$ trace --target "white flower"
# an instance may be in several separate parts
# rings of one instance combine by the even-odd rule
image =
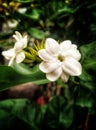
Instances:
[[[14,19],[10,19],[12,20],[8,20],[7,23],[8,27],[13,28],[14,28],[18,25],[18,21]]]
[[[71,77],[72,76],[79,76],[81,74],[82,70],[81,63],[80,65],[79,61],[81,57],[81,56],[80,52],[77,50],[77,46],[74,44],[72,44],[70,40],[68,40],[64,41],[59,44],[58,42],[51,38],[47,38],[46,41],[45,45],[45,49],[39,50],[38,53],[39,57],[43,60],[40,64],[39,67],[42,72],[46,73],[46,75],[47,79],[51,81],[55,81],[60,77],[62,78],[64,82],[67,82],[70,74]]]
[[[14,32],[17,34],[12,36],[16,39],[16,44],[15,42],[14,48],[10,49],[6,51],[3,51],[2,54],[8,61],[9,59],[9,64],[7,65],[11,66],[14,62],[18,63],[22,62],[25,58],[25,53],[24,55],[23,49],[27,47],[27,35],[23,37],[18,31]]]
[[[20,8],[19,7],[18,12],[22,14],[26,12],[27,10],[27,8],[23,7],[25,8]]]

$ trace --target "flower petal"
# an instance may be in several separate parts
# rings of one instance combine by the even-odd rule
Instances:
[[[8,64],[8,66],[12,66],[15,61],[15,56],[13,56],[10,60]]]
[[[10,20],[8,20],[7,23],[10,28],[14,28],[18,25],[18,21],[14,19]]]
[[[23,44],[23,48],[26,48],[27,47],[27,43],[28,39],[27,40],[27,35],[25,35],[22,40]]]
[[[18,52],[22,50],[23,48],[23,44],[20,42],[16,42],[14,46],[15,53],[16,52]]]
[[[39,67],[41,71],[45,73],[49,73],[53,71],[59,67],[59,63],[57,62],[44,62],[40,63]]]
[[[24,49],[24,45],[23,42],[16,42],[14,46],[15,53],[16,52],[18,52]]]
[[[27,47],[27,39],[28,41],[27,36],[26,34],[23,38],[22,36],[18,31],[14,32],[17,34],[12,36],[16,39],[15,47],[14,45],[15,50],[18,50],[23,49]]]
[[[63,63],[62,67],[64,72],[72,76],[79,76],[81,74],[82,70],[81,64],[76,60],[72,58],[67,58],[69,59],[66,59]]]
[[[63,52],[67,50],[71,47],[71,43],[72,44],[70,40],[66,40],[60,43],[60,51]]]
[[[23,7],[22,8],[18,8],[18,12],[22,14],[26,12],[27,10],[27,8]]]
[[[15,57],[14,49],[13,48],[6,51],[3,51],[2,54],[7,60],[11,60],[9,59],[12,58],[14,55]]]
[[[50,62],[50,61],[53,62],[54,61],[54,57],[52,57],[45,49],[41,49],[43,50],[38,51],[38,54],[39,56],[42,60]]]
[[[20,52],[20,53],[16,55],[16,63],[18,63],[22,62],[25,58],[25,56],[24,52]]]
[[[60,77],[62,73],[62,69],[60,68],[57,69],[53,71],[54,72],[48,73],[46,74],[46,78],[51,81],[55,81]]]
[[[55,55],[53,54],[57,54],[59,46],[58,42],[55,40],[51,38],[47,38],[46,41],[46,49],[48,52],[49,53]]]
[[[22,35],[17,31],[14,32],[16,33],[12,36],[16,39],[17,42],[21,40],[22,39]],[[16,35],[15,36],[15,34],[16,34]]]
[[[77,49],[77,45],[73,44],[71,45],[71,49]]]
[[[69,75],[64,72],[63,72],[61,76],[62,80],[65,82],[67,82],[69,78]]]
[[[76,60],[80,60],[81,56],[80,52],[76,49],[70,49],[62,53],[64,56],[65,57],[72,57],[76,59]]]

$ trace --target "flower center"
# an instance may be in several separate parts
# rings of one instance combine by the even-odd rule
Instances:
[[[58,55],[58,59],[60,62],[64,61],[65,57],[60,54]]]

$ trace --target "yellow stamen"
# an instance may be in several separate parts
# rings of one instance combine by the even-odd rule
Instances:
[[[65,56],[60,55],[58,55],[58,60],[62,62],[62,60],[63,62],[65,58],[63,57]]]

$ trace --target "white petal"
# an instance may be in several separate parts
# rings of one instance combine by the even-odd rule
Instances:
[[[28,41],[27,36],[26,34],[23,38],[22,36],[18,31],[14,32],[17,34],[12,36],[16,39],[16,43],[15,44],[21,43],[22,47],[21,48],[23,49],[27,47],[27,39]],[[17,44],[17,46],[18,46],[18,45]]]
[[[69,75],[64,72],[63,72],[61,76],[62,80],[65,82],[67,82],[69,78]]]
[[[18,12],[23,14],[24,13],[27,11],[27,8],[21,7],[23,8],[18,8]]]
[[[23,44],[20,42],[16,42],[14,46],[15,53],[16,52],[18,52],[22,50],[23,48]]]
[[[51,38],[47,38],[46,41],[46,51],[47,49],[48,53],[53,54],[53,55],[58,53],[59,45],[57,41]]]
[[[64,51],[68,50],[71,46],[71,41],[70,40],[66,40],[60,43],[60,51],[64,52]]]
[[[15,56],[13,56],[10,60],[8,64],[8,66],[12,66],[15,61]]]
[[[42,62],[39,66],[40,70],[45,73],[49,73],[53,71],[59,67],[59,63],[57,62]]]
[[[23,44],[23,48],[26,48],[27,46],[27,42],[28,38],[27,40],[27,35],[25,35],[22,40]]]
[[[16,39],[17,42],[21,40],[22,39],[22,35],[17,31],[14,32],[16,33],[12,36]],[[16,34],[16,35],[15,36],[15,34]]]
[[[17,52],[22,51],[20,50],[24,49],[24,46],[22,42],[16,42],[14,46],[14,50]]]
[[[71,45],[71,49],[77,49],[77,45],[73,44]]]
[[[72,58],[68,58],[68,59],[64,61],[62,67],[65,73],[66,73],[72,76],[79,76],[81,74],[82,70],[81,64],[76,60]]]
[[[10,28],[14,28],[18,25],[18,21],[14,19],[10,20],[8,20],[7,23]]]
[[[46,74],[46,78],[51,81],[55,81],[60,77],[62,73],[62,69],[60,68],[57,69],[53,71],[54,72],[48,73]]]
[[[11,59],[14,55],[15,57],[14,49],[13,48],[6,51],[3,51],[2,54],[6,59],[10,60],[10,57]]]
[[[81,56],[80,52],[76,49],[70,49],[68,50],[63,53],[62,53],[65,57],[69,56],[67,57],[72,57],[76,59],[76,60],[80,60]]]
[[[21,62],[25,59],[25,55],[24,52],[19,52],[21,53],[17,54],[16,59],[16,63],[20,63]]]
[[[49,61],[53,62],[55,60],[53,56],[52,58],[52,54],[51,56],[48,52],[47,53],[45,49],[41,49],[43,50],[38,51],[38,54],[41,59],[45,61],[47,61],[51,62]]]

